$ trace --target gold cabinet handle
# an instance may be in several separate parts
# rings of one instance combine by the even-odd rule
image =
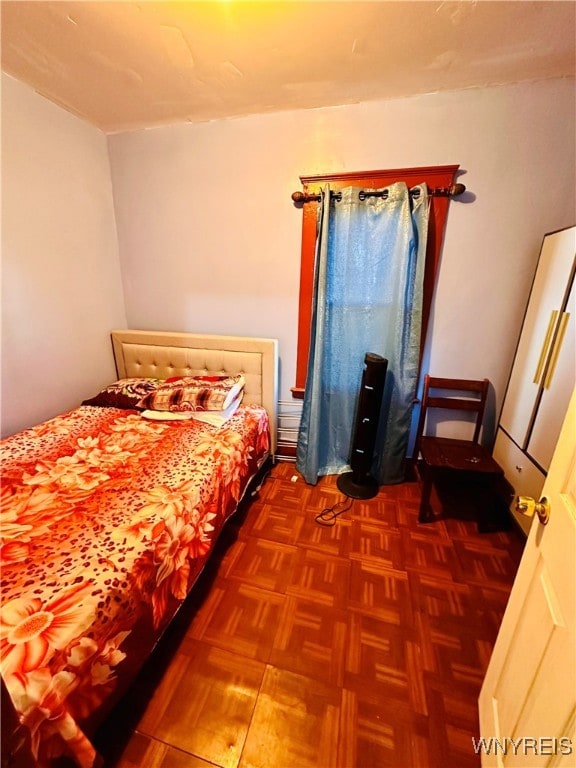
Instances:
[[[546,497],[542,497],[538,503],[532,497],[522,496],[517,496],[515,507],[516,511],[528,517],[533,518],[535,511],[538,517],[538,518],[543,525],[547,524],[549,520],[551,511],[550,504]]]
[[[558,331],[550,357],[549,363],[544,382],[544,388],[549,388],[554,372],[567,327],[570,316],[570,313],[564,311],[559,324]]]
[[[541,379],[554,329],[558,317],[559,311],[557,310],[552,310],[550,319],[538,362],[536,372],[532,383],[539,384]]]

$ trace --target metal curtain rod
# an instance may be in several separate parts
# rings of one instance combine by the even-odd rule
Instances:
[[[452,198],[463,194],[466,190],[465,184],[457,183],[446,187],[434,188],[429,190],[429,196],[446,197]],[[313,201],[320,201],[322,195],[318,194],[310,194],[299,191],[292,193],[291,198],[295,203],[305,203]],[[380,191],[367,191],[361,190],[359,194],[360,200],[369,197],[381,197],[386,199],[388,195],[388,189]],[[341,193],[338,191],[331,191],[331,197],[341,201]],[[409,193],[415,197],[419,197],[419,189]]]

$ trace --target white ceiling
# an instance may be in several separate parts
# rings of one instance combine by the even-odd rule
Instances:
[[[398,98],[417,94],[575,75],[576,3],[571,0],[532,2],[528,0],[463,0],[455,2],[400,0],[358,2],[213,0],[209,2],[139,2],[6,0],[1,3],[2,69],[69,111],[108,132],[277,111],[347,104],[366,100]]]

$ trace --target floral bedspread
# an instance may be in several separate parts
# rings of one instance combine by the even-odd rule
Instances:
[[[133,411],[85,406],[1,441],[2,498],[1,523],[2,592],[0,614],[0,671],[22,722],[30,728],[37,765],[47,765],[60,754],[71,755],[82,768],[93,765],[97,755],[89,739],[91,721],[134,676],[198,576],[227,518],[234,512],[246,486],[267,453],[269,445],[267,412],[257,406],[244,406],[220,429],[194,421],[149,422]]]

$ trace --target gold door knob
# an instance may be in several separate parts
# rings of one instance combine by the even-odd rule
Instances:
[[[550,516],[550,505],[546,497],[542,497],[538,503],[532,497],[522,496],[517,497],[515,507],[516,511],[530,518],[536,513],[540,521],[544,526],[548,523]]]

